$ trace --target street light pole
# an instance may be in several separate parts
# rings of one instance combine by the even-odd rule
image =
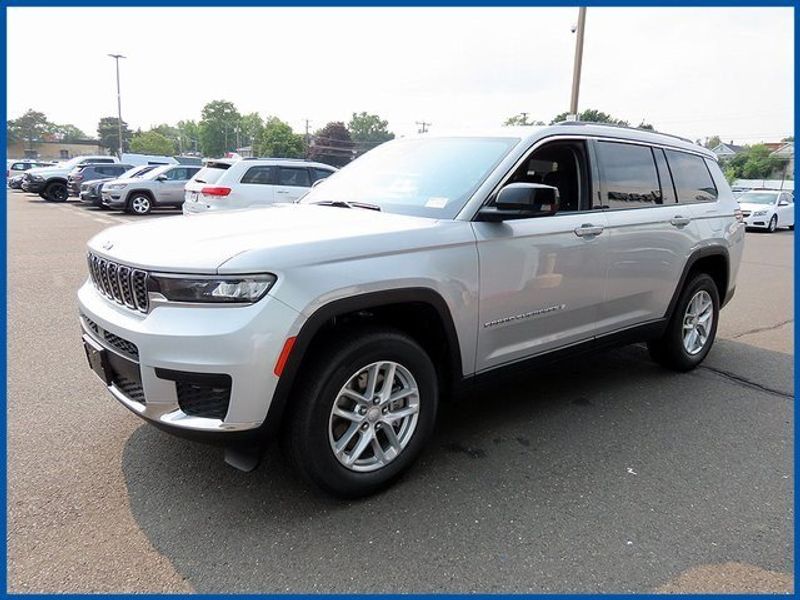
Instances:
[[[127,58],[120,54],[108,54],[108,56],[115,59],[116,67],[117,101],[118,99],[118,127],[119,157],[121,160],[123,148],[122,125],[121,102],[120,82],[119,65],[119,58]]]
[[[579,12],[577,28],[576,46],[575,51],[572,89],[570,107],[570,116],[577,121],[578,109],[578,102],[581,72],[585,23],[586,13],[586,7],[580,7]]]

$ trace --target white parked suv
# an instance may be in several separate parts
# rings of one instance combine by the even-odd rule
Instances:
[[[440,403],[485,375],[617,344],[646,341],[654,361],[681,372],[699,365],[712,347],[722,306],[732,297],[744,244],[742,216],[713,153],[686,140],[646,131],[578,123],[540,128],[509,128],[465,135],[427,135],[388,142],[352,162],[295,203],[120,226],[103,231],[88,242],[89,277],[78,293],[83,342],[90,366],[120,403],[147,421],[173,433],[222,443],[229,463],[245,470],[255,468],[263,445],[280,436],[299,471],[320,488],[345,497],[369,494],[391,482],[410,466],[432,434]]]
[[[752,190],[741,194],[737,199],[743,215],[746,227],[764,229],[771,233],[776,231],[780,227],[786,227],[793,231],[795,225],[794,204],[793,193],[775,190]]]
[[[187,214],[252,207],[282,202],[294,202],[303,196],[316,181],[326,178],[335,172],[335,168],[325,164],[291,159],[272,159],[246,158],[237,160],[220,159],[211,161],[186,184],[183,212]]]

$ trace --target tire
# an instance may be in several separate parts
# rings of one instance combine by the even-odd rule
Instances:
[[[344,498],[355,498],[373,494],[396,480],[415,460],[433,432],[438,406],[437,372],[429,356],[414,340],[402,333],[389,329],[353,330],[320,348],[303,368],[302,382],[292,400],[292,410],[286,430],[285,449],[290,459],[306,479],[325,492]],[[340,393],[347,387],[364,392],[373,371],[377,374],[373,404]],[[397,402],[388,401],[387,394],[397,396],[404,390],[418,390]],[[392,388],[385,392],[381,384],[390,372],[394,373]],[[352,418],[343,418],[333,414],[334,404]],[[334,449],[337,443],[343,448],[338,457]],[[392,430],[393,446],[388,434]],[[377,440],[381,452],[374,447]]]
[[[147,215],[151,212],[153,203],[152,199],[148,194],[142,193],[134,193],[128,201],[126,208],[126,212],[136,215],[141,216]]]
[[[795,228],[794,224],[790,225],[789,224],[788,228],[790,231],[794,231],[794,226]]]
[[[681,372],[690,371],[702,363],[712,346],[715,338],[719,317],[719,293],[713,279],[705,273],[699,273],[691,277],[680,296],[666,330],[660,339],[648,341],[648,349],[653,360],[664,367]],[[694,340],[695,344],[687,343],[684,337],[684,330],[689,335],[691,330],[685,330],[684,325],[692,325],[699,320],[690,316],[688,312],[694,300],[699,303],[692,306],[692,312],[697,312],[697,307],[702,304],[697,298],[711,301],[710,311],[711,319],[710,327],[694,327],[697,336]],[[703,340],[703,329],[705,329],[705,339]],[[700,310],[701,316],[705,312]]]
[[[66,184],[59,182],[54,182],[49,184],[48,184],[44,191],[44,196],[46,200],[53,202],[63,202],[67,201],[69,194]]]
[[[773,215],[770,220],[768,226],[768,232],[770,233],[774,233],[777,229],[778,223],[778,219],[777,215]]]

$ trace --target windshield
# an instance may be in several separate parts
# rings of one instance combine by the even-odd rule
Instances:
[[[136,166],[124,172],[118,179],[136,178],[141,177],[145,174],[152,170],[155,167],[149,166]]]
[[[772,204],[776,201],[778,194],[774,193],[766,193],[748,192],[739,196],[738,201],[741,203],[760,204],[767,205]]]
[[[324,203],[359,203],[376,206],[387,212],[446,219],[455,217],[472,194],[491,171],[519,140],[515,138],[424,138],[388,142],[367,153],[328,178],[314,188],[300,200],[303,204]]]
[[[151,180],[164,173],[175,165],[160,165],[147,172],[140,176],[142,179]]]

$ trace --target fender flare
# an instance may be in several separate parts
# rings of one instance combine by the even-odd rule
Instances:
[[[460,351],[460,345],[450,309],[442,296],[432,288],[414,287],[369,292],[332,301],[320,307],[305,321],[297,335],[292,351],[279,379],[264,423],[269,435],[275,431],[282,419],[301,365],[313,339],[325,323],[329,322],[333,317],[358,311],[395,304],[418,303],[428,304],[435,309],[443,323],[449,351],[449,365],[452,379],[456,381],[463,377],[463,367]]]
[[[696,263],[701,259],[713,256],[719,256],[723,258],[727,268],[726,281],[730,282],[730,258],[728,250],[724,246],[718,245],[713,245],[700,248],[694,251],[687,260],[675,290],[668,306],[665,317],[668,322],[672,316],[679,297],[683,289],[689,274]],[[727,290],[719,290],[721,301],[721,307],[725,305],[732,295],[728,294]]]

